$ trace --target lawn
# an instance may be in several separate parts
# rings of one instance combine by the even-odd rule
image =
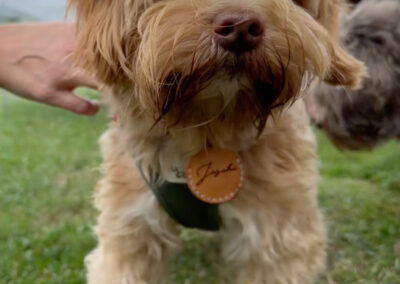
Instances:
[[[104,112],[93,118],[79,117],[64,111],[16,99],[3,93],[0,98],[0,283],[26,284],[53,283],[84,283],[83,257],[96,245],[91,229],[94,223],[96,213],[91,204],[92,189],[99,176],[98,167],[100,160],[97,147],[97,138],[107,126],[108,120]],[[396,256],[394,245],[400,241],[400,148],[398,143],[392,142],[382,146],[372,152],[344,153],[338,151],[317,131],[321,164],[320,203],[329,225],[329,257],[328,270],[317,283],[336,284],[400,284],[400,256]],[[174,261],[169,284],[230,284],[232,271],[218,263],[217,253],[218,249],[214,243],[208,241],[197,232],[184,231],[184,250]],[[213,253],[203,253],[205,248]]]

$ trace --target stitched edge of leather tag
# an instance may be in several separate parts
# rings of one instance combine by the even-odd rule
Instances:
[[[186,170],[186,174],[188,186],[191,191],[198,199],[211,204],[218,204],[228,202],[235,198],[239,192],[244,180],[244,172],[241,160],[237,154],[231,150],[216,148],[204,150],[193,156],[190,160]]]

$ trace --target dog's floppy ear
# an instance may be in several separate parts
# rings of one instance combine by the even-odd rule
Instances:
[[[346,10],[341,0],[320,0],[321,2],[320,7],[319,20],[327,29],[331,35],[333,51],[331,70],[324,79],[324,81],[332,85],[344,85],[352,88],[356,88],[360,86],[362,78],[366,75],[364,64],[353,57],[343,48],[342,43],[340,39],[338,30],[340,26],[339,21],[339,13],[341,9],[344,14],[345,10]]]
[[[356,59],[347,52],[343,48],[338,42],[333,43],[334,46],[332,58],[332,62],[330,70],[323,80],[327,83],[333,85],[340,85],[347,86],[351,88],[356,89],[360,86],[362,80],[366,75],[364,64]]]
[[[338,35],[338,17],[340,6],[344,6],[341,0],[293,0],[296,4],[302,7],[312,16],[326,28],[332,36],[337,37]]]
[[[131,51],[127,47],[133,45],[133,42],[127,42],[126,30],[124,16],[124,1],[116,0],[110,1],[88,0],[69,0],[70,8],[76,10],[76,24],[77,42],[75,54],[75,58],[78,65],[95,76],[102,83],[115,83],[128,78],[130,70],[129,65],[132,60],[128,57],[133,56]],[[133,35],[130,40],[133,41]]]
[[[343,0],[294,0],[296,4],[301,6],[321,24],[328,31],[332,48],[332,57],[331,68],[323,80],[332,85],[342,85],[354,88],[358,87],[364,74],[364,65],[352,56],[343,48],[339,38],[339,13],[341,9],[345,10]]]

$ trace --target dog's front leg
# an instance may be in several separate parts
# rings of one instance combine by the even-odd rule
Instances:
[[[249,206],[245,210],[241,211],[232,207],[224,211],[230,218],[226,223],[225,231],[223,231],[223,258],[238,265],[238,277],[237,284],[308,284],[313,282],[318,274],[324,267],[325,263],[324,240],[324,230],[318,212],[312,204],[305,204],[296,212],[284,212],[279,207],[271,205],[268,209],[260,206],[255,205]]]
[[[163,275],[168,257],[179,244],[179,230],[176,225],[160,206],[153,193],[147,187],[128,152],[124,148],[123,140],[118,129],[112,128],[103,135],[100,142],[102,152],[104,177],[98,184],[95,194],[95,203],[100,212],[96,229],[96,234],[98,238],[98,246],[86,259],[87,272],[88,284],[160,284],[159,280]]]
[[[88,271],[88,284],[159,284],[166,271],[166,263],[172,253],[177,247],[179,241],[177,228],[159,207],[151,192],[147,192],[138,200],[136,205],[128,209],[112,212],[103,212],[100,216],[96,232],[99,239],[98,247],[90,254],[86,257],[86,263]],[[155,206],[152,208],[146,208],[146,206]]]

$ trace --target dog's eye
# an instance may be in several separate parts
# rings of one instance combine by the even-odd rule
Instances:
[[[347,44],[353,41],[354,38],[356,38],[360,41],[362,42],[373,43],[373,44],[381,46],[386,44],[386,40],[384,36],[380,34],[366,34],[362,32],[356,32],[358,33],[354,33],[345,38],[345,43],[348,43]]]
[[[379,45],[385,45],[386,41],[384,37],[380,35],[372,35],[370,38],[370,39],[374,44]]]
[[[300,6],[304,6],[304,0],[293,0],[293,2]]]

